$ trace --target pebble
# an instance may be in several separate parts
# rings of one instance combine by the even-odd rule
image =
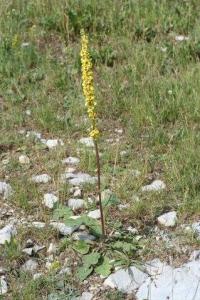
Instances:
[[[131,226],[130,225],[127,229],[128,231],[134,235],[138,234],[138,230],[135,228]]]
[[[36,221],[32,222],[32,226],[36,228],[41,229],[45,227],[47,225],[43,222]]]
[[[71,226],[71,227],[64,224],[65,223],[55,222],[51,222],[50,225],[54,228],[59,231],[59,233],[65,236],[71,235],[74,231],[78,229],[79,226]]]
[[[191,227],[193,232],[195,233],[198,239],[200,239],[200,222],[197,222],[193,223]]]
[[[40,175],[32,176],[32,181],[36,183],[48,183],[51,179],[51,177],[47,174],[42,174]]]
[[[59,275],[68,274],[66,275],[71,275],[71,269],[68,267],[64,267],[64,268],[60,270]]]
[[[169,212],[162,215],[157,218],[157,220],[159,224],[164,226],[167,227],[174,227],[176,225],[177,221],[177,215],[175,211],[171,211],[173,212]]]
[[[64,143],[62,140],[58,139],[48,139],[45,143],[48,148],[51,149],[52,149],[60,145],[61,146],[65,145],[64,144]]]
[[[189,37],[187,36],[181,35],[177,35],[176,37],[175,35],[175,40],[179,42],[184,41],[190,40],[189,39]]]
[[[74,199],[72,198],[68,200],[68,205],[71,209],[75,210],[83,208],[85,204],[85,201],[82,199]]]
[[[95,236],[91,235],[86,232],[75,232],[72,236],[73,239],[76,240],[89,241],[93,241],[97,238]]]
[[[43,276],[43,273],[35,273],[33,276],[33,280],[36,280]]]
[[[29,164],[30,162],[30,160],[28,156],[26,155],[20,155],[19,158],[19,162],[22,164]]]
[[[57,252],[58,248],[56,244],[52,243],[51,242],[47,251],[48,254],[55,254]]]
[[[76,157],[69,157],[63,160],[62,161],[63,165],[64,164],[76,165],[80,163],[80,159]]]
[[[69,183],[73,185],[78,186],[85,184],[95,184],[97,182],[97,178],[95,177],[89,176],[91,175],[84,173],[80,172],[76,174],[73,174],[73,178],[71,179],[69,179]]]
[[[7,283],[5,279],[5,276],[1,276],[0,279],[0,295],[3,295],[7,293],[8,291],[8,287]]]
[[[16,236],[16,228],[12,225],[7,225],[1,229],[0,232],[0,245],[2,245],[6,243],[6,242],[10,243],[11,239],[15,234]]]
[[[38,268],[38,264],[37,261],[33,260],[34,259],[29,259],[29,260],[25,262],[22,266],[22,270],[25,272],[29,272],[32,273]]]
[[[44,196],[43,203],[45,206],[51,209],[53,209],[54,205],[58,202],[58,197],[51,193],[46,193]]]
[[[100,209],[96,209],[96,210],[91,211],[88,213],[88,217],[90,217],[94,219],[100,219],[101,215],[100,213]]]
[[[165,183],[163,181],[159,180],[155,180],[150,184],[142,187],[141,190],[143,192],[159,191],[160,191],[165,189],[166,187]]]
[[[7,199],[8,198],[12,195],[13,191],[12,190],[11,185],[5,182],[1,182],[0,180],[0,195],[3,195],[3,199]]]
[[[94,296],[92,293],[88,292],[83,292],[81,296],[76,299],[79,300],[92,300]]]
[[[82,197],[82,190],[79,188],[75,189],[75,190],[73,194],[74,197],[77,198]]]
[[[87,147],[94,147],[94,142],[92,138],[90,137],[84,137],[86,138],[81,138],[79,141],[79,142]]]

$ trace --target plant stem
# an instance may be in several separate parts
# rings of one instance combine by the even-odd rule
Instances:
[[[100,162],[98,146],[98,144],[96,140],[94,140],[95,149],[96,155],[97,169],[98,185],[98,194],[100,210],[101,221],[102,231],[102,235],[105,236],[105,226],[103,210],[101,195],[101,177]]]

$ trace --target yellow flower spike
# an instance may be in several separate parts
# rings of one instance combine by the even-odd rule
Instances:
[[[89,49],[89,44],[88,37],[82,29],[81,34],[81,53],[80,51],[82,70],[82,82],[83,92],[85,99],[85,104],[87,108],[88,117],[92,122],[92,128],[89,136],[96,140],[99,136],[99,130],[97,129],[96,122],[96,111],[95,109],[96,105],[94,89],[93,75],[92,66],[92,62],[90,57],[88,47]]]

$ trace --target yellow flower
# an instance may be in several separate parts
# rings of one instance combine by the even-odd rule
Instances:
[[[89,44],[88,37],[82,29],[81,34],[81,53],[80,51],[82,70],[82,83],[83,93],[85,98],[85,102],[87,109],[88,116],[92,123],[92,128],[90,134],[90,135],[93,139],[97,139],[99,136],[99,130],[97,129],[96,122],[96,105],[94,89],[93,75],[92,66],[92,62],[90,57],[88,47],[89,49]]]

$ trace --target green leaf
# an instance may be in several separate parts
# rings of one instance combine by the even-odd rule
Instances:
[[[67,226],[73,226],[71,227],[75,226],[79,226],[83,224],[83,220],[81,216],[80,218],[74,219],[68,218],[64,220],[66,221],[64,221]]]
[[[132,243],[130,243],[123,241],[119,241],[115,242],[112,246],[113,249],[121,250],[126,253],[131,253],[129,252],[135,251],[137,250],[137,246]]]
[[[111,272],[112,266],[110,263],[110,261],[108,257],[104,257],[103,260],[102,264],[96,267],[95,270],[96,273],[105,277],[109,276]]]
[[[53,215],[53,219],[56,220],[62,219],[66,220],[67,219],[71,216],[73,215],[73,214],[72,210],[68,207],[61,205],[59,205],[55,210],[54,208]]]
[[[101,255],[97,252],[93,252],[93,253],[83,256],[83,259],[82,260],[84,265],[90,266],[95,265],[97,264]]]
[[[80,267],[77,269],[77,276],[80,281],[82,281],[86,279],[92,272],[93,271],[93,267],[92,266],[84,265]]]
[[[83,224],[84,224],[89,228],[91,233],[97,236],[100,236],[102,233],[101,227],[99,221],[96,220],[87,216],[83,216],[82,218],[83,220]]]
[[[84,255],[88,253],[90,248],[90,246],[84,241],[77,241],[72,247],[73,249],[79,253]]]
[[[119,199],[115,196],[117,195],[112,194],[107,198],[102,201],[102,203],[103,207],[107,207],[114,206],[120,203]]]

